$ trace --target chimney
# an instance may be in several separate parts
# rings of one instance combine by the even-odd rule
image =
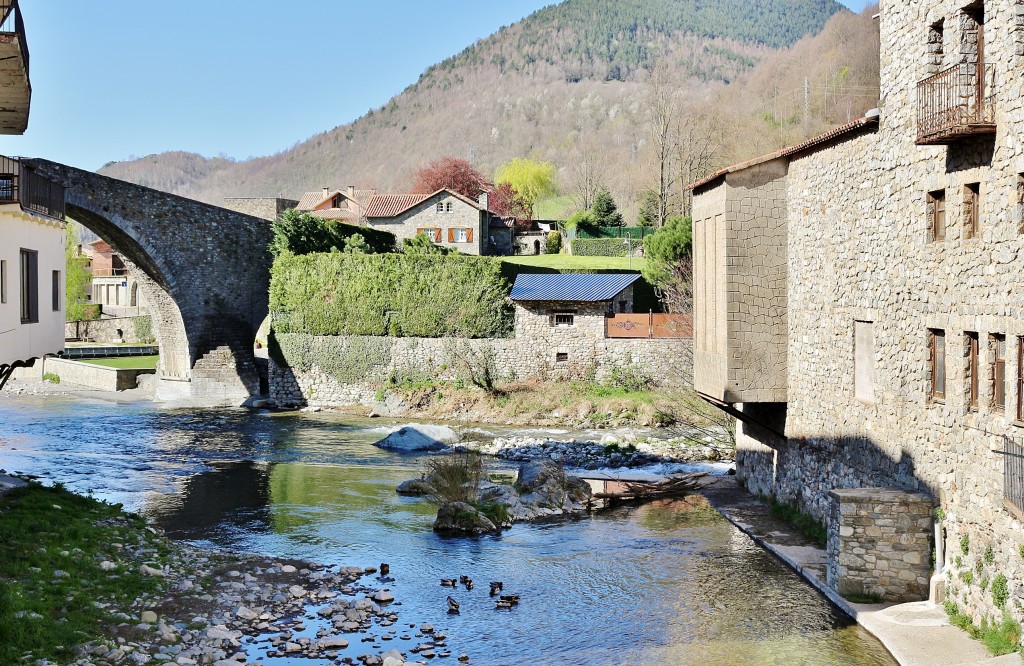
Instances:
[[[350,186],[347,186],[347,195],[349,199],[354,200],[355,191],[356,187],[352,185],[348,185]]]
[[[330,191],[328,187],[323,187],[322,190],[322,196],[325,198],[329,195]]]
[[[483,191],[479,196],[479,203],[484,211],[489,211],[489,194],[487,191]]]

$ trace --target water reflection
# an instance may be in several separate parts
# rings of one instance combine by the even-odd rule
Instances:
[[[568,523],[516,527],[499,536],[471,539],[443,539],[429,530],[435,508],[423,501],[396,496],[395,484],[418,473],[423,460],[380,450],[370,445],[381,433],[338,416],[269,416],[242,412],[162,412],[150,406],[20,400],[0,403],[0,466],[44,475],[144,511],[172,536],[222,548],[360,566],[390,562],[403,622],[431,622],[450,636],[449,645],[473,655],[474,664],[829,664],[871,666],[894,663],[880,645],[840,615],[791,572],[727,523],[700,497],[619,509]],[[478,581],[476,590],[451,592],[463,606],[460,616],[445,616],[447,590],[438,580],[464,574]],[[495,610],[485,582],[504,580],[505,590],[522,595],[522,604],[512,612]]]

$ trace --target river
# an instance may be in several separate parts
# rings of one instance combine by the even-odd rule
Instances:
[[[394,486],[422,470],[423,459],[373,448],[385,424],[329,414],[276,414],[245,411],[162,410],[151,403],[119,404],[61,396],[0,396],[0,468],[39,476],[146,514],[171,536],[203,546],[346,565],[373,566],[389,562],[404,622],[430,622],[447,633],[453,653],[470,653],[473,664],[661,664],[874,666],[895,664],[880,643],[832,607],[797,576],[722,518],[700,497],[620,509],[569,522],[516,526],[500,535],[481,538],[440,538],[430,530],[435,508],[424,501],[396,496]],[[506,592],[521,594],[522,603],[511,611],[495,611],[486,582],[503,580]],[[470,575],[478,584],[472,592],[439,587],[439,579]],[[444,614],[449,592],[463,604],[460,616]],[[266,666],[330,663],[262,658]]]

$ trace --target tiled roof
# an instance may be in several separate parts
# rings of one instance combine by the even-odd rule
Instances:
[[[871,125],[877,125],[880,117],[876,114],[862,117],[843,125],[834,128],[822,134],[795,145],[725,168],[689,185],[685,189],[694,190],[710,183],[728,174],[737,172],[763,163],[804,152],[819,145],[826,144],[838,138]]]
[[[320,219],[337,220],[344,220],[350,222],[356,222],[360,221],[360,216],[356,213],[347,209],[324,209],[322,210],[315,210],[309,211],[309,214]]]
[[[517,276],[510,297],[514,301],[552,301],[597,302],[610,300],[640,278],[639,274],[521,274]]]
[[[314,208],[325,200],[333,196],[337,193],[337,191],[328,193],[327,195],[324,195],[322,190],[318,191],[312,192],[307,192],[302,195],[296,208],[296,210],[305,211],[313,210]]]
[[[377,218],[394,217],[404,212],[430,198],[432,194],[375,194],[367,204],[365,214],[367,218]]]

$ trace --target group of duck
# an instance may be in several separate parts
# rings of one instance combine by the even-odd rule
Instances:
[[[519,594],[502,595],[503,587],[503,582],[499,581],[494,581],[489,583],[490,590],[489,595],[492,597],[499,596],[496,605],[496,609],[510,609],[518,604],[520,600]],[[464,586],[467,591],[474,590],[474,584],[472,579],[464,575],[456,579],[451,579],[443,578],[440,583],[442,587],[456,588],[460,584]],[[460,603],[450,595],[447,599],[449,614],[460,614]]]

